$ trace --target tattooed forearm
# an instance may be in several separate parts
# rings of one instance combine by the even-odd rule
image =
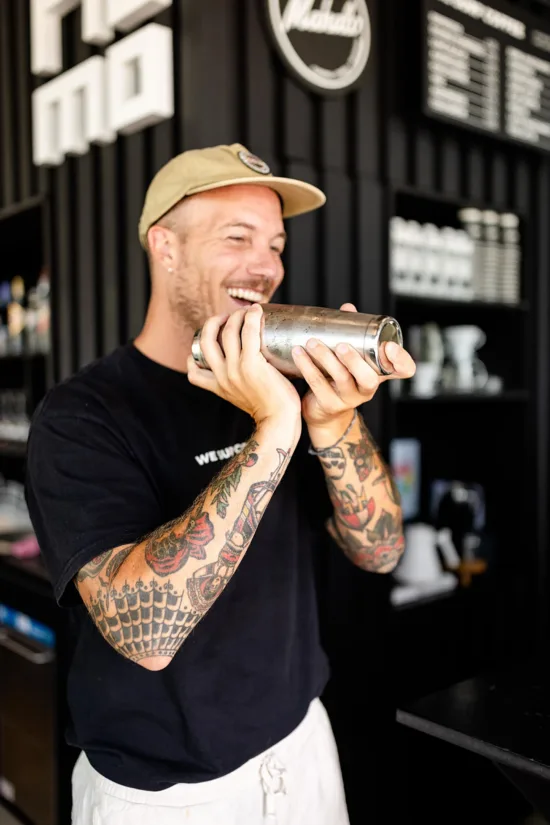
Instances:
[[[378,457],[378,450],[366,427],[362,417],[358,414],[358,419],[360,434],[359,439],[348,441],[347,446],[349,455],[353,462],[358,477],[361,482],[366,481],[375,467]]]
[[[320,460],[326,475],[328,479],[335,480],[341,479],[345,471],[347,462],[342,449],[338,447],[327,450],[320,455]]]
[[[373,487],[382,484],[391,502],[397,506],[401,507],[401,497],[395,480],[389,468],[384,465],[382,473],[377,477],[373,483]]]
[[[242,452],[226,466],[181,517],[163,525],[132,545],[107,551],[84,567],[76,577],[76,583],[92,618],[105,639],[123,656],[150,669],[160,669],[166,666],[184,641],[227,585],[251,543],[262,516],[287,467],[293,448],[283,449],[276,446],[275,436],[280,437],[279,427],[275,433],[267,424],[262,431],[264,437],[251,440]],[[227,531],[222,520],[230,516],[234,526]]]
[[[254,450],[259,446],[255,440],[251,439],[231,464],[225,466],[212,483],[211,487],[214,491],[212,502],[216,505],[217,515],[221,518],[225,518],[227,513],[227,508],[231,492],[236,490],[241,479],[243,467],[252,467],[257,462],[258,457]]]
[[[159,576],[167,576],[176,572],[184,566],[190,558],[202,560],[206,557],[206,547],[214,537],[214,529],[208,513],[204,511],[205,497],[203,494],[194,504],[185,518],[176,520],[151,534],[145,541],[145,560],[152,570]]]
[[[226,541],[216,561],[200,568],[186,582],[192,606],[199,611],[205,611],[225,587],[231,577],[240,558],[251,542],[270,497],[285,471],[291,452],[277,449],[279,464],[267,481],[257,482],[251,485],[240,513],[231,530],[226,535]]]
[[[325,473],[328,489],[334,510],[328,526],[329,531],[337,543],[356,565],[371,572],[389,572],[394,568],[403,551],[404,545],[399,494],[392,476],[383,459],[362,418],[358,415],[358,420],[346,441],[344,450],[338,447],[323,451],[319,457]]]

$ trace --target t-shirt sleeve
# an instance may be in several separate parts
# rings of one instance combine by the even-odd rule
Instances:
[[[161,506],[152,484],[114,423],[90,414],[52,412],[45,409],[33,419],[28,445],[26,477],[26,498],[30,516],[57,601],[60,605],[69,606],[80,603],[80,596],[72,581],[77,572],[92,559],[108,549],[137,541],[162,523]]]

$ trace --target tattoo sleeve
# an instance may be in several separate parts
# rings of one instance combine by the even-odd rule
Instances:
[[[399,494],[390,470],[384,461],[362,418],[359,414],[358,419],[344,445],[322,452],[319,457],[325,474],[329,493],[334,509],[328,528],[331,535],[354,564],[370,572],[387,573],[394,569],[404,549],[401,506]]]
[[[263,429],[255,434],[236,457],[225,465],[217,476],[182,516],[160,527],[134,544],[104,552],[80,570],[75,581],[91,616],[105,640],[123,656],[152,670],[160,669],[168,664],[179,648],[227,585],[251,543],[264,512],[285,471],[295,445],[280,447],[285,435]],[[232,526],[227,530],[226,518]]]

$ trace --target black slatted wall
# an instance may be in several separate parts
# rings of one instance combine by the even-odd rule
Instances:
[[[38,194],[39,186],[38,173],[32,162],[31,145],[31,92],[33,85],[30,71],[29,48],[29,3],[10,0],[0,0],[0,209],[13,206]]]
[[[174,30],[176,117],[130,137],[120,137],[114,145],[93,148],[84,157],[68,158],[62,166],[38,172],[30,163],[30,88],[43,81],[29,76],[28,3],[0,0],[0,89],[2,177],[0,191],[3,208],[39,192],[49,196],[55,305],[55,375],[59,379],[138,332],[148,297],[146,262],[137,241],[136,228],[146,186],[154,173],[171,155],[186,148],[239,140],[268,161],[275,171],[302,177],[327,189],[329,206],[320,214],[297,219],[289,224],[288,278],[283,287],[283,299],[297,303],[315,302],[335,305],[351,298],[367,309],[380,309],[379,263],[383,236],[377,223],[381,205],[377,81],[377,38],[365,83],[359,92],[346,100],[325,101],[306,92],[283,72],[265,30],[263,0],[216,0],[207,4],[180,0],[155,19]],[[79,9],[64,18],[64,71],[100,50],[81,43]],[[375,7],[370,3],[376,31]]]

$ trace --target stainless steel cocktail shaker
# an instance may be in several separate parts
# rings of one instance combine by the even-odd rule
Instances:
[[[266,304],[263,308],[262,352],[267,360],[284,375],[296,377],[301,376],[292,358],[292,349],[296,346],[304,346],[310,338],[316,338],[333,350],[339,343],[345,343],[356,349],[375,371],[381,375],[391,374],[391,370],[383,367],[384,356],[382,350],[382,344],[393,341],[403,346],[403,337],[399,323],[389,316],[350,312],[309,306]],[[208,367],[200,346],[201,329],[195,333],[192,348],[192,354],[196,363],[203,368]]]

